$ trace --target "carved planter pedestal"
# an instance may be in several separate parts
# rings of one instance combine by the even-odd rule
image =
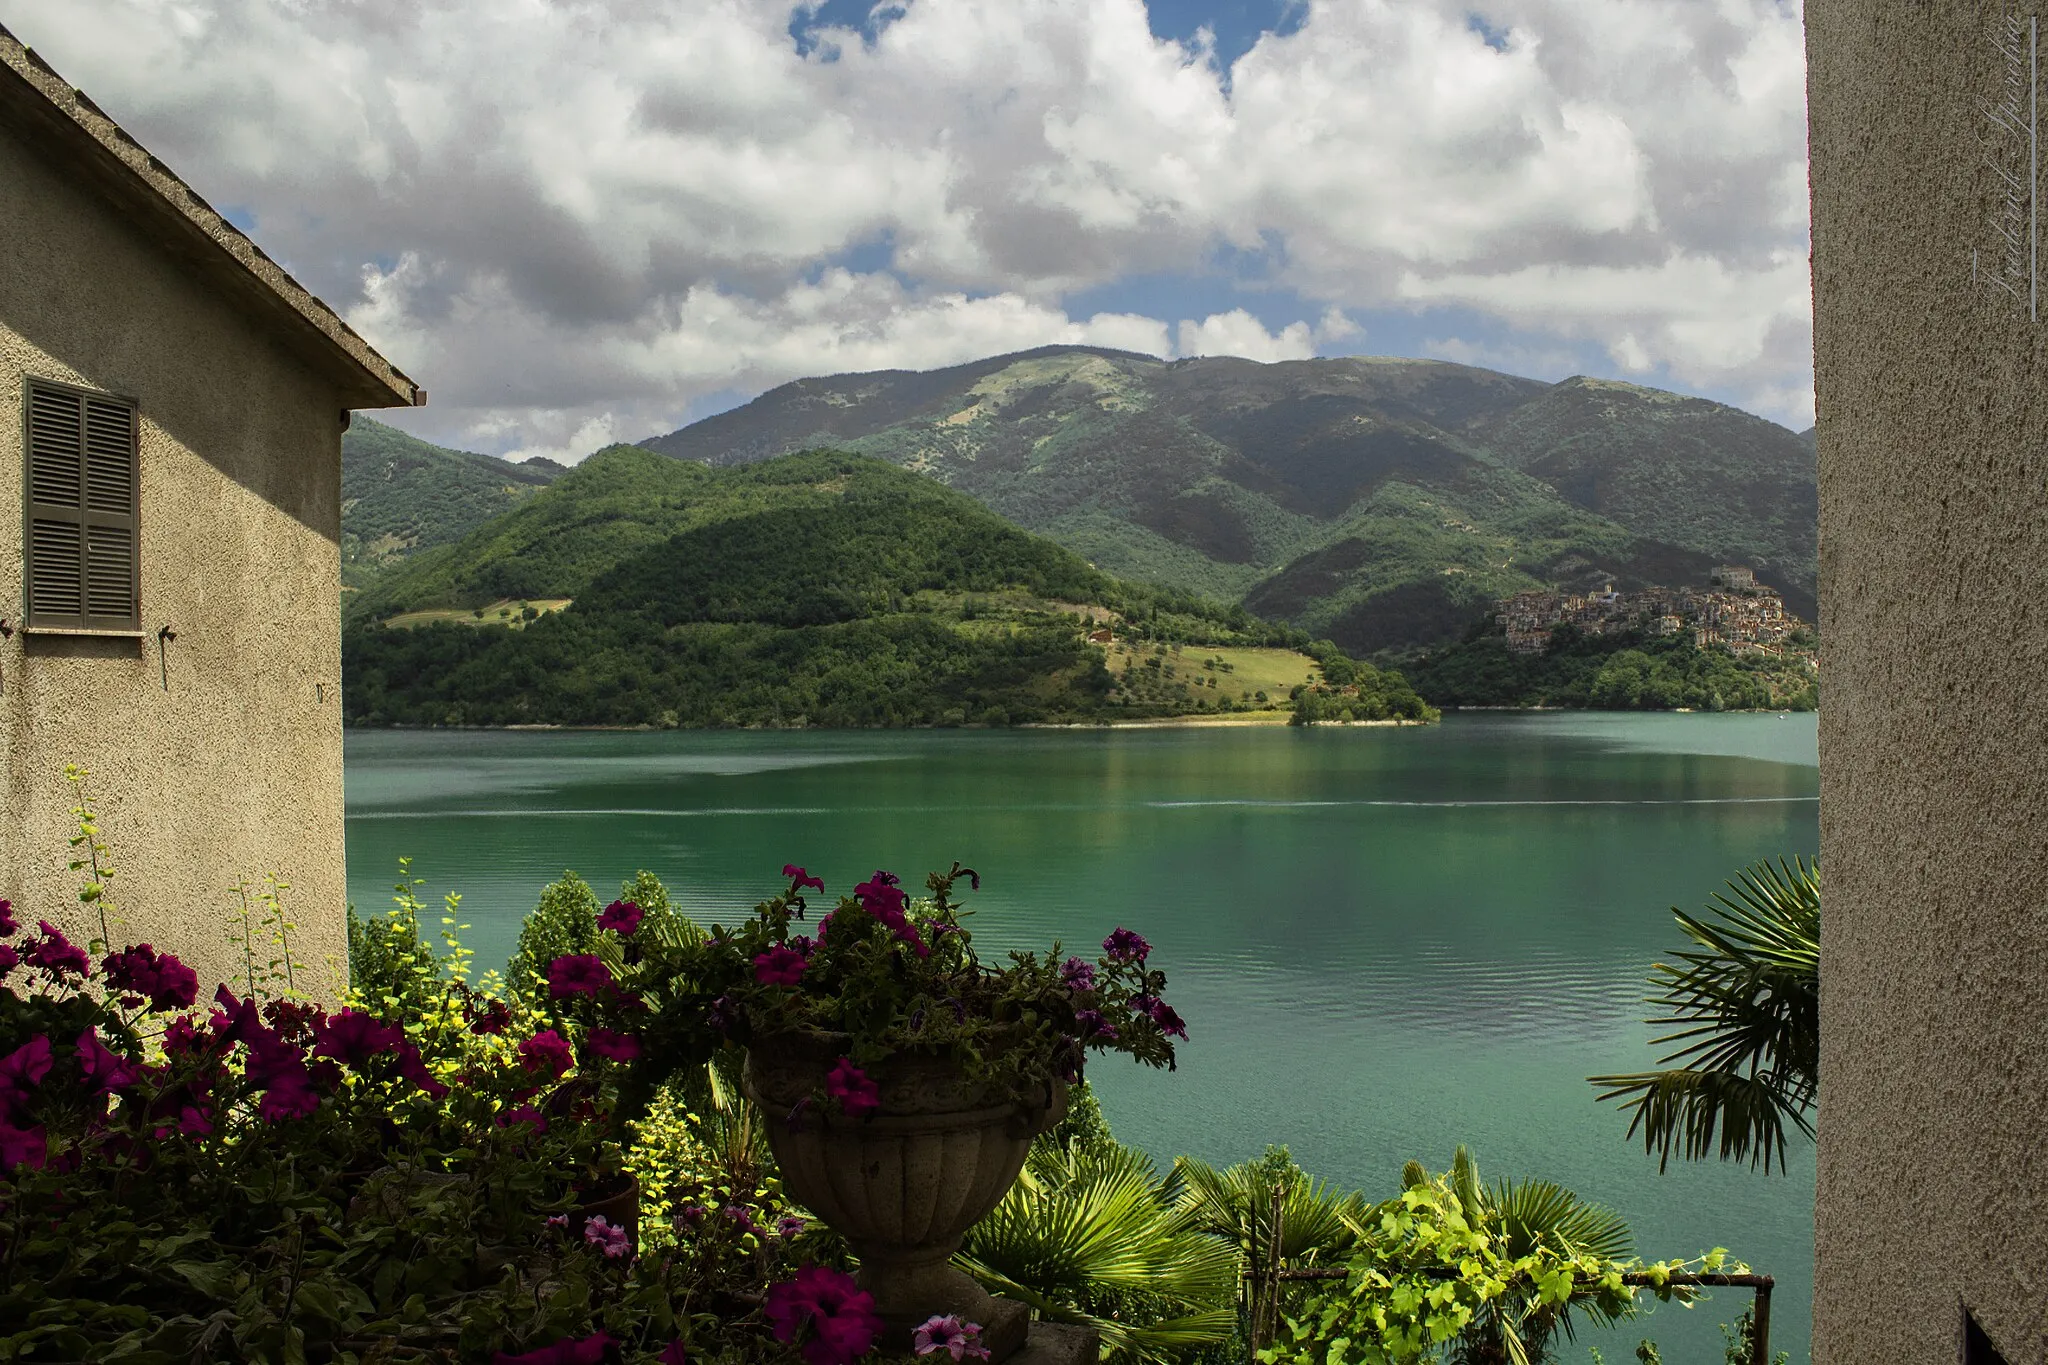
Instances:
[[[793,1128],[787,1118],[798,1103],[823,1089],[825,1075],[844,1052],[845,1040],[826,1035],[786,1035],[757,1040],[749,1052],[742,1088],[766,1115],[768,1138],[788,1193],[842,1234],[859,1258],[858,1283],[873,1296],[886,1328],[882,1348],[907,1353],[913,1329],[933,1315],[954,1314],[983,1325],[992,1365],[1015,1353],[1025,1343],[1029,1314],[1023,1304],[993,1297],[949,1263],[967,1231],[998,1204],[1020,1173],[1032,1139],[1065,1113],[1065,1086],[1056,1084],[1042,1108],[1020,1107],[1000,1084],[968,1081],[950,1061],[906,1054],[867,1070],[880,1090],[880,1109],[862,1120],[821,1114],[808,1105]]]

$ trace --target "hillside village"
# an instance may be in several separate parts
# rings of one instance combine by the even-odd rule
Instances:
[[[1632,592],[1618,592],[1610,585],[1598,592],[1577,595],[1553,591],[1525,591],[1505,599],[1495,621],[1503,630],[1511,653],[1542,654],[1549,648],[1553,631],[1569,625],[1585,636],[1636,635],[1675,636],[1690,632],[1695,647],[1723,646],[1738,655],[1795,656],[1817,663],[1810,626],[1787,611],[1779,592],[1757,581],[1751,568],[1720,565],[1707,588],[1655,586]]]

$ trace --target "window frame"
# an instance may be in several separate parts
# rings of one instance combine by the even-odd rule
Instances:
[[[20,421],[23,487],[22,603],[24,632],[35,634],[137,637],[144,635],[141,605],[142,513],[140,482],[140,401],[130,396],[26,374],[22,376]],[[90,584],[85,558],[87,548],[85,531],[98,515],[101,525],[115,524],[106,513],[93,514],[88,504],[89,488],[86,462],[89,421],[85,405],[89,400],[125,408],[129,419],[129,487],[130,581],[131,615],[122,619],[91,613]],[[80,411],[80,503],[70,510],[33,501],[32,453],[34,400],[38,390],[78,400]],[[52,512],[70,511],[81,528],[80,606],[88,609],[76,615],[33,611],[33,537],[38,505]]]

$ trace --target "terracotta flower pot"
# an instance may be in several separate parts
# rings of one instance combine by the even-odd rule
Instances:
[[[1065,1113],[1066,1086],[1056,1083],[1042,1107],[1019,1106],[1001,1083],[968,1080],[951,1061],[905,1054],[868,1070],[881,1095],[879,1111],[859,1119],[823,1114],[808,1105],[792,1126],[790,1110],[824,1088],[825,1075],[844,1052],[844,1040],[825,1035],[785,1035],[756,1041],[749,1051],[742,1088],[765,1113],[768,1138],[788,1193],[839,1232],[861,1260],[857,1280],[873,1297],[885,1325],[884,1348],[908,1350],[912,1329],[935,1314],[955,1314],[984,1325],[984,1342],[997,1362],[1023,1342],[1029,1311],[1013,1301],[997,1300],[949,1263],[967,1231],[999,1203],[1022,1169],[1031,1141]]]

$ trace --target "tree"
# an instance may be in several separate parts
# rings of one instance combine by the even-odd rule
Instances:
[[[1650,981],[1660,992],[1647,1001],[1667,1012],[1651,1024],[1676,1026],[1652,1045],[1683,1044],[1659,1060],[1664,1070],[1591,1077],[1590,1082],[1632,1114],[1629,1137],[1639,1133],[1665,1170],[1674,1152],[1687,1161],[1711,1156],[1784,1170],[1788,1127],[1811,1137],[1814,1131],[1808,1115],[1817,1095],[1819,1058],[1819,964],[1820,884],[1818,862],[1779,860],[1745,868],[1699,919],[1673,907],[1672,913],[1697,948],[1677,954],[1678,965],[1656,964]]]

